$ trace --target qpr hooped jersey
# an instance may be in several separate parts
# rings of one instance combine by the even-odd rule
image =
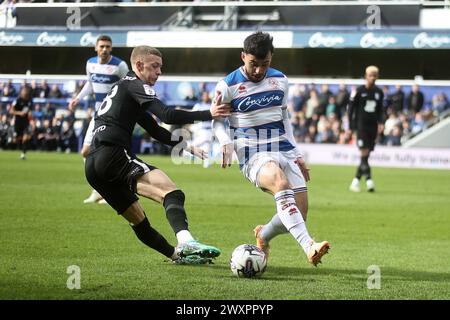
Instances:
[[[86,71],[88,79],[91,83],[92,87],[95,97],[95,110],[97,111],[103,100],[106,96],[114,83],[118,81],[127,74],[128,70],[127,64],[122,60],[112,55],[110,59],[106,64],[101,64],[98,60],[98,56],[90,58],[87,62],[86,67]]]
[[[222,92],[222,102],[231,104],[231,114],[228,118],[236,152],[241,166],[248,162],[250,156],[256,152],[271,151],[289,151],[295,149],[286,136],[282,113],[285,108],[288,94],[288,79],[283,73],[273,68],[269,68],[264,79],[256,83],[249,80],[242,66],[231,73],[217,84],[216,92]]]

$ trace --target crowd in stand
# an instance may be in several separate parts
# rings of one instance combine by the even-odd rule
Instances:
[[[342,83],[336,93],[331,92],[328,85],[324,84],[318,88],[314,85],[296,85],[291,88],[289,103],[289,107],[292,116],[291,120],[297,142],[302,143],[326,143],[349,144],[355,143],[355,137],[349,129],[349,121],[347,115],[347,106],[352,92],[356,87],[348,87]],[[402,139],[416,134],[422,131],[437,117],[450,108],[449,102],[445,93],[438,93],[433,96],[430,103],[426,103],[426,98],[418,85],[413,85],[410,93],[406,96],[401,86],[396,84],[394,92],[390,92],[388,86],[382,87],[384,94],[383,109],[385,122],[383,132],[379,137],[378,144],[392,146],[398,146],[402,144]]]
[[[21,87],[29,86],[33,102],[33,108],[29,113],[31,137],[29,149],[33,150],[77,152],[81,146],[84,136],[93,113],[93,103],[83,106],[79,106],[79,110],[67,110],[67,104],[71,97],[77,94],[84,82],[78,82],[74,92],[66,92],[59,84],[48,85],[47,81],[43,80],[39,82],[34,81],[21,83]],[[297,84],[291,86],[288,103],[294,135],[298,143],[322,143],[355,144],[355,138],[349,130],[349,125],[346,111],[351,93],[355,88],[342,84],[333,93],[327,85],[309,85]],[[402,139],[420,132],[426,128],[428,124],[445,112],[450,112],[450,105],[445,93],[436,93],[430,99],[424,96],[419,86],[413,85],[410,92],[407,96],[399,84],[390,92],[387,86],[383,87],[384,95],[384,130],[377,144],[392,146],[402,145]],[[14,133],[14,118],[11,113],[11,108],[20,91],[10,81],[0,82],[0,149],[14,149],[16,145]],[[151,139],[137,128],[136,135],[138,143],[154,147],[144,151],[152,153],[167,153],[167,149],[155,144],[151,144]],[[199,99],[202,93],[198,92],[199,97],[189,97],[192,103]],[[82,112],[76,116],[76,111]],[[138,150],[143,151],[142,145]]]
[[[74,125],[77,120],[75,116],[75,112],[67,110],[67,98],[70,98],[72,94],[68,93],[61,89],[59,85],[55,84],[49,86],[46,80],[42,80],[39,84],[34,80],[29,83],[23,81],[19,89],[16,89],[11,80],[5,83],[0,81],[0,149],[15,149],[17,144],[14,128],[14,118],[12,114],[12,110],[15,100],[18,96],[20,91],[25,87],[29,88],[32,101],[32,108],[29,112],[28,116],[30,125],[29,127],[31,138],[29,149],[33,150],[77,152],[79,148],[79,141],[85,133],[92,113],[92,108],[88,107],[86,111],[86,118],[78,120],[81,124],[76,131]]]

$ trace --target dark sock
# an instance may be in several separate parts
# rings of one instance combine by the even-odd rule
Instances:
[[[149,247],[159,252],[167,257],[171,258],[174,252],[174,247],[170,245],[167,241],[158,231],[151,227],[146,216],[143,221],[141,221],[138,225],[132,226],[132,228],[141,242],[142,242]]]
[[[366,180],[372,179],[371,178],[371,169],[369,164],[368,161],[369,156],[363,156],[365,157],[361,157],[361,158],[362,176],[363,174],[366,178]]]
[[[359,180],[360,180],[362,175],[361,164],[360,164],[357,169],[357,171],[355,177]]]
[[[176,190],[167,194],[164,199],[163,205],[165,209],[167,218],[175,234],[182,230],[188,230],[188,225],[187,216],[184,208],[185,194],[180,190]]]
[[[27,146],[28,142],[26,141],[24,142],[22,142],[22,152],[25,154],[27,151]]]

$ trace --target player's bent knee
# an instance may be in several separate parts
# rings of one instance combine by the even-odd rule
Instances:
[[[267,162],[261,169],[259,173],[259,181],[262,186],[274,192],[278,192],[284,190],[289,189],[290,187],[289,183],[284,173],[278,165],[274,162]]]

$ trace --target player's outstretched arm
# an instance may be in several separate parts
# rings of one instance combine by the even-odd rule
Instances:
[[[74,110],[75,106],[79,104],[79,103],[85,96],[90,94],[93,93],[93,89],[90,81],[86,81],[86,82],[81,90],[76,97],[71,100],[68,105],[68,109],[70,110]]]
[[[155,139],[167,145],[174,147],[178,145],[180,147],[193,155],[198,157],[203,160],[208,157],[207,153],[202,149],[198,147],[188,145],[181,136],[177,139],[172,139],[172,135],[171,132],[162,127],[158,125],[156,121],[148,112],[143,112],[138,119],[137,123],[142,127]]]
[[[196,121],[209,121],[215,118],[229,115],[229,106],[224,104],[218,105],[210,110],[202,111],[193,111],[179,110],[168,107],[158,99],[156,97],[154,100],[145,104],[144,107],[146,110],[152,113],[156,116],[162,121],[168,124],[186,124],[193,123]]]
[[[171,146],[175,146],[182,142],[184,142],[183,137],[179,137],[179,139],[173,140],[171,132],[160,126],[158,124],[154,118],[147,112],[142,111],[136,122],[143,128],[155,139],[167,145]]]

